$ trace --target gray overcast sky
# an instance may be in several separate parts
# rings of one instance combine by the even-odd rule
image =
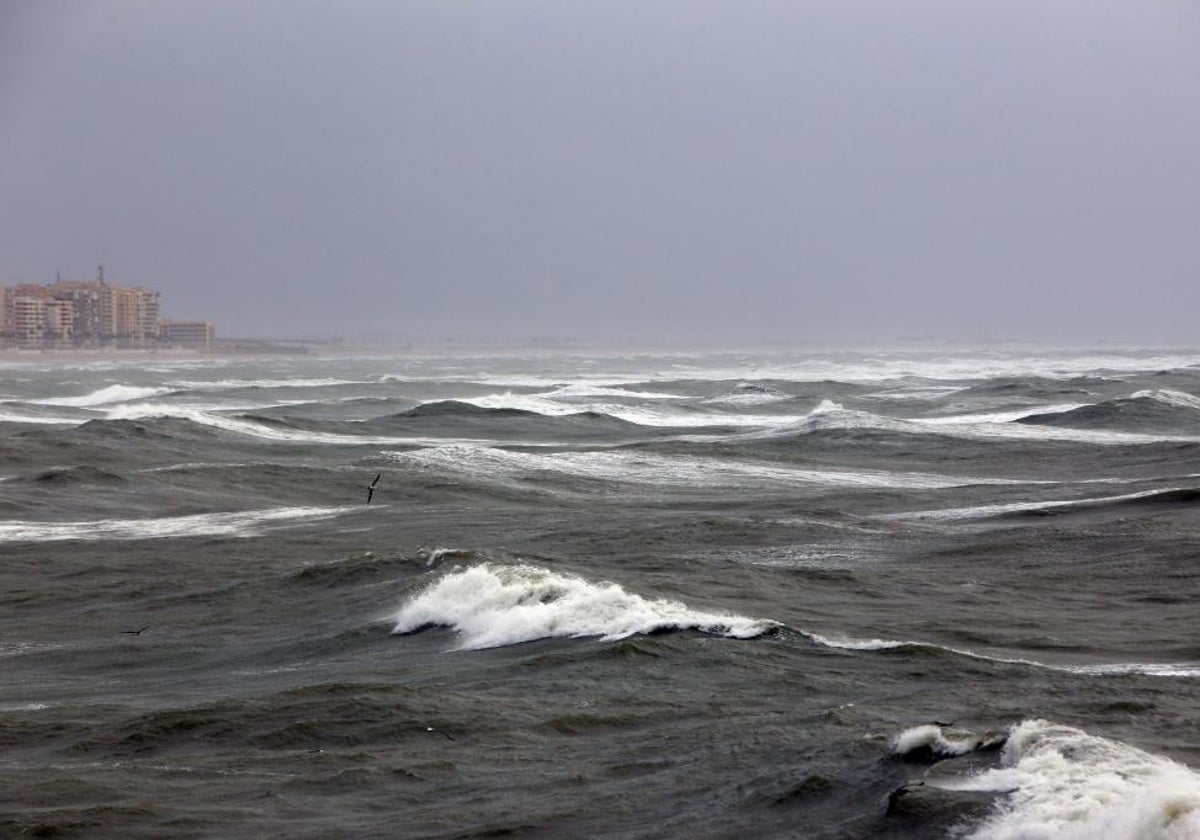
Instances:
[[[902,335],[1200,343],[1200,3],[1195,0],[851,0],[760,2],[579,0],[456,2],[253,0],[0,0],[0,284],[92,277],[101,262],[110,281],[160,288],[167,317],[214,319],[222,335],[453,334],[728,340],[888,339]]]

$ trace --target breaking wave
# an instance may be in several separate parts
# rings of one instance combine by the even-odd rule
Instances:
[[[940,782],[938,786],[948,790],[1004,792],[992,814],[968,836],[974,840],[1194,840],[1200,836],[1200,775],[1188,767],[1120,742],[1092,735],[1082,730],[1041,720],[1026,720],[1012,728],[1002,753],[1001,766],[957,781]]]
[[[955,729],[952,724],[932,723],[910,728],[901,733],[893,742],[892,755],[910,762],[930,762],[967,755],[974,752],[997,749],[1004,744],[1004,737],[993,734],[980,736],[966,730]]]
[[[412,633],[431,626],[451,627],[462,637],[458,649],[469,650],[512,645],[544,638],[596,637],[613,641],[633,635],[690,629],[721,636],[744,639],[760,636],[778,627],[774,622],[726,614],[695,611],[679,601],[643,598],[609,582],[594,583],[578,577],[527,564],[512,565],[485,563],[447,573],[400,608],[393,633]]]

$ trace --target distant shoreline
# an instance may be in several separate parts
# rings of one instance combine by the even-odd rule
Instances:
[[[558,347],[510,344],[481,345],[421,343],[392,346],[357,346],[349,344],[289,344],[250,339],[233,339],[207,350],[183,347],[86,349],[80,348],[0,349],[0,364],[46,364],[115,361],[129,362],[153,359],[198,361],[240,359],[360,357],[399,357],[424,358],[527,355],[536,356],[565,356],[735,354],[871,352],[904,355],[944,354],[952,356],[985,353],[1065,353],[1072,354],[1105,353],[1118,354],[1156,352],[1199,354],[1200,346],[1181,344],[1142,344],[1107,342],[1059,345],[1033,342],[968,343],[947,341],[922,343],[913,341],[882,343],[825,342],[805,345],[781,344],[709,345],[585,344]]]

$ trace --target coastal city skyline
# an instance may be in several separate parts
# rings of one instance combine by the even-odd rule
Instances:
[[[105,279],[104,266],[99,265],[95,278],[86,280],[64,280],[59,272],[52,283],[23,283],[0,286],[0,349],[32,350],[103,349],[141,349],[174,348],[206,351],[214,348],[215,326],[209,321],[162,318],[162,293],[155,288],[111,283]]]

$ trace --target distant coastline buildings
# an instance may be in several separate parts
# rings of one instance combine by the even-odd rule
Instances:
[[[211,351],[215,341],[215,330],[210,322],[162,320],[160,294],[155,290],[106,283],[101,265],[97,279],[86,281],[62,281],[44,285],[28,284],[0,287],[0,348],[9,350],[130,349],[181,348]]]

